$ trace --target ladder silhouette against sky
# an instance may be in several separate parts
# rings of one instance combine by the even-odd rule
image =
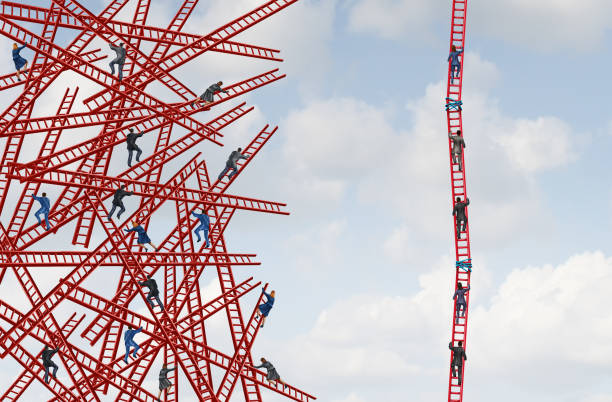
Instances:
[[[0,399],[16,401],[35,383],[46,387],[51,401],[98,401],[112,398],[118,401],[157,401],[157,389],[144,388],[145,376],[156,378],[160,368],[153,364],[158,356],[176,370],[167,374],[173,385],[161,400],[179,401],[179,389],[188,389],[188,396],[203,401],[229,401],[238,388],[246,401],[262,401],[262,387],[294,401],[312,401],[317,398],[295,387],[266,381],[266,373],[253,368],[251,350],[261,325],[256,306],[262,302],[264,284],[251,277],[239,283],[234,278],[233,267],[243,270],[259,266],[255,254],[230,252],[223,234],[237,210],[287,215],[286,204],[233,194],[228,189],[278,129],[267,125],[241,147],[249,159],[238,161],[238,173],[231,178],[211,179],[201,152],[187,160],[185,153],[204,143],[208,148],[223,145],[223,130],[254,109],[232,100],[286,77],[275,69],[222,86],[225,91],[204,107],[190,103],[197,95],[177,78],[175,70],[208,51],[281,63],[278,50],[239,42],[234,37],[299,0],[272,0],[203,36],[181,31],[199,0],[184,0],[165,28],[146,25],[151,0],[106,0],[106,6],[97,16],[76,0],[52,0],[30,4],[3,1],[0,10],[0,30],[7,39],[25,45],[34,55],[22,80],[14,73],[0,76],[0,91],[15,88],[22,91],[0,115],[0,144],[5,145],[0,164],[0,207],[6,220],[0,223],[0,283],[11,277],[19,283],[29,306],[21,309],[0,298],[0,358],[13,359],[22,369]],[[97,90],[82,101],[86,111],[74,112],[79,87],[71,81],[52,116],[33,116],[36,102],[64,72],[77,73],[80,84],[96,84]],[[156,252],[142,250],[131,235],[124,234],[133,219],[147,230],[155,213],[168,204],[177,212],[173,223],[167,227]],[[126,166],[126,136],[131,128],[154,140],[154,150],[130,167]],[[207,341],[206,321],[217,314],[227,317],[231,350],[220,351]],[[126,43],[127,53],[122,82],[108,71],[110,49],[93,49],[93,39],[107,43]],[[141,200],[138,207],[129,208],[122,219],[107,220],[112,195],[121,184]],[[137,282],[146,280],[147,275],[154,275],[159,284],[165,308],[130,309],[132,301],[144,302],[147,293]],[[49,216],[50,230],[33,222],[33,195],[48,189],[60,190],[52,198]],[[40,354],[44,345],[60,349],[55,358],[60,367],[59,376],[46,384]],[[123,335],[128,326],[141,329],[139,357],[124,362]],[[193,231],[199,224],[190,213],[204,209],[210,218],[210,248],[193,240]],[[31,269],[62,269],[63,277],[49,290],[42,293]],[[86,280],[101,267],[118,267],[103,273],[115,291],[111,297],[98,294]],[[222,294],[213,298],[201,292],[201,281],[216,274]],[[97,131],[95,137],[61,142],[64,131],[83,128]],[[147,91],[153,83],[173,96],[171,103]],[[23,149],[32,134],[43,140],[35,151]],[[76,308],[82,309],[65,320],[55,310]],[[132,7],[131,21],[118,21],[117,14]],[[242,296],[260,294],[256,304],[241,303]],[[112,162],[126,167],[116,174],[110,173]],[[59,30],[73,40],[65,43],[57,39]],[[173,128],[180,129],[180,136],[172,135]]]
[[[455,134],[459,129],[465,138],[462,123],[462,91],[464,60],[465,52],[460,55],[461,61],[460,74],[458,79],[451,80],[451,68],[449,62],[449,70],[447,74],[447,94],[445,102],[447,111],[448,133]],[[453,225],[455,236],[455,250],[457,263],[455,277],[455,290],[460,282],[465,289],[470,283],[471,269],[463,269],[458,262],[471,260],[469,226],[469,222],[465,231],[461,232],[461,240],[457,239],[457,226],[453,219]],[[467,0],[452,0],[452,7],[451,30],[449,53],[454,45],[459,50],[464,50],[467,6]],[[462,170],[459,170],[459,163],[453,163],[452,148],[452,142],[449,138],[449,147],[452,205],[455,206],[456,198],[460,196],[463,201],[467,196],[466,177],[465,173],[466,167],[464,156],[465,152],[461,153]],[[453,306],[452,333],[452,340],[455,347],[458,341],[463,341],[463,346],[467,351],[467,329],[469,310],[469,292],[465,294],[466,304],[464,317],[455,320],[456,302]],[[448,401],[463,401],[463,388],[465,381],[459,382],[457,378],[453,378],[451,369],[449,372]],[[463,372],[457,374],[464,380]],[[464,372],[467,363],[466,361],[463,365]],[[469,215],[466,208],[466,217]]]

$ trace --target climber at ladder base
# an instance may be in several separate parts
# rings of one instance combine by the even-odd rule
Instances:
[[[128,358],[130,354],[130,347],[134,347],[133,353],[133,357],[136,358],[136,354],[140,347],[133,339],[136,334],[142,331],[142,326],[138,329],[134,329],[130,325],[124,334],[124,339],[126,351],[126,354],[123,362],[128,363]]]
[[[466,201],[462,202],[460,197],[456,197],[456,203],[452,215],[455,216],[456,222],[456,232],[457,240],[461,240],[461,231],[465,231],[467,226],[467,217],[465,214],[465,208],[470,204],[469,198],[466,197]],[[462,228],[461,225],[462,221],[463,223]]]
[[[453,346],[452,340],[449,344],[449,348],[452,352],[453,358],[452,356],[451,369],[453,378],[458,378],[458,385],[461,385],[462,381],[463,366],[463,362],[467,359],[465,352],[463,348],[463,342],[458,340],[458,346]]]
[[[459,324],[459,318],[464,316],[467,305],[465,298],[465,294],[470,290],[470,286],[468,283],[468,287],[464,289],[462,283],[457,283],[457,289],[453,296],[453,299],[456,300],[456,323]]]
[[[265,321],[265,320],[272,308],[275,300],[275,292],[273,289],[270,294],[266,293],[264,289],[262,287],[262,292],[267,299],[268,300],[264,303],[259,305],[258,307],[260,314],[261,312],[262,319],[261,326],[259,327],[263,328]]]
[[[28,61],[20,56],[20,51],[27,47],[25,44],[20,47],[15,43],[13,44],[12,57],[17,73],[18,80],[21,81],[22,68],[24,73],[27,68]]]
[[[453,78],[458,78],[461,67],[461,65],[459,61],[459,56],[464,50],[457,51],[456,46],[452,44],[452,50],[449,55],[447,61],[451,61],[451,66],[450,73],[451,85],[453,82]],[[455,72],[455,74],[453,77],[453,72]]]

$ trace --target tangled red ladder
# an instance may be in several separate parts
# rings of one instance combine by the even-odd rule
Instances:
[[[230,178],[211,179],[204,159],[199,152],[166,179],[161,175],[201,142],[212,146],[222,145],[222,130],[252,111],[243,101],[203,123],[193,116],[203,111],[190,103],[197,95],[173,75],[173,71],[209,51],[279,62],[279,50],[233,41],[234,37],[299,0],[273,0],[203,36],[181,31],[199,0],[185,0],[166,28],[147,25],[150,0],[132,0],[135,7],[131,22],[118,21],[117,15],[131,0],[110,0],[97,16],[75,0],[50,0],[48,8],[4,1],[0,14],[1,34],[35,51],[23,81],[14,73],[0,77],[0,90],[18,87],[22,92],[0,115],[0,136],[5,149],[0,162],[0,210],[8,209],[7,198],[17,199],[9,223],[0,223],[0,282],[12,272],[30,305],[24,312],[0,298],[0,358],[13,358],[23,369],[0,398],[3,402],[20,398],[34,382],[46,387],[53,401],[98,401],[112,397],[118,401],[157,401],[155,391],[142,386],[159,354],[167,365],[178,368],[168,374],[173,385],[165,396],[165,401],[178,401],[179,368],[187,383],[190,397],[203,401],[229,401],[239,382],[245,401],[262,401],[262,387],[294,401],[311,401],[317,398],[293,386],[267,382],[265,373],[253,367],[251,349],[261,326],[256,306],[262,302],[263,293],[255,306],[241,304],[239,299],[262,286],[251,277],[237,284],[232,269],[259,266],[254,254],[229,252],[223,233],[237,210],[287,215],[286,204],[231,194],[228,189],[278,129],[265,125],[241,151],[250,158],[238,162],[239,172]],[[34,117],[35,102],[64,72],[78,73],[80,81],[98,84],[102,89],[83,100],[86,112],[72,112],[80,87],[68,86],[53,116]],[[157,252],[140,252],[135,239],[122,231],[133,219],[147,229],[153,214],[166,205],[173,205],[177,223],[170,227]],[[109,173],[113,151],[124,159],[126,135],[130,128],[156,139],[153,153],[113,177]],[[228,85],[205,110],[216,111],[226,102],[286,77],[276,69]],[[148,313],[131,311],[129,303],[146,297],[137,282],[156,274],[163,279],[164,310],[154,310],[147,302]],[[108,220],[107,202],[121,184],[141,198],[139,207],[126,219]],[[26,223],[33,204],[32,196],[44,187],[61,188],[49,212],[50,231],[42,225]],[[92,49],[91,42],[97,38],[106,42],[127,44],[127,56],[121,83],[105,68],[108,49]],[[121,267],[114,296],[107,298],[84,286],[87,278],[101,267]],[[207,342],[205,321],[218,314],[227,316],[232,350],[224,353]],[[64,375],[45,384],[40,353],[44,344],[57,349]],[[141,353],[125,365],[120,347],[125,327],[142,328]],[[210,215],[210,249],[193,241],[193,231],[197,224],[189,215],[197,207]],[[53,289],[42,293],[32,271],[41,268],[67,270]],[[64,130],[95,126],[99,133],[92,138],[61,147]],[[221,295],[205,301],[200,286],[206,273],[216,270]],[[24,162],[24,139],[35,134],[45,136],[35,158]],[[150,83],[166,86],[179,101],[169,103],[146,92]],[[76,304],[88,314],[72,314],[66,321],[56,318],[55,309]],[[61,250],[61,240],[74,225],[71,242],[86,251]],[[56,34],[60,28],[75,35],[66,47],[59,46]],[[52,235],[55,249],[41,251],[40,243]],[[90,344],[86,350],[73,340],[78,335]],[[33,24],[42,28],[39,34],[24,28]],[[187,132],[174,140],[173,127]],[[33,351],[26,348],[33,340],[41,347]]]
[[[452,80],[452,69],[450,63],[447,78],[446,110],[447,114],[448,133],[455,135],[459,129],[465,138],[462,123],[462,92],[464,60],[462,56],[459,72],[459,78]],[[471,261],[469,265],[469,270],[460,265],[471,260],[469,223],[458,239],[457,226],[453,221],[455,237],[455,247],[456,257],[455,290],[460,282],[464,289],[470,286],[471,272]],[[452,0],[451,33],[449,51],[454,47],[458,50],[464,50],[466,24],[467,0]],[[452,145],[452,140],[449,139],[449,147],[452,203],[454,207],[458,196],[464,202],[467,196],[464,153],[463,151],[460,156],[462,169],[459,169],[459,164],[453,162]],[[463,348],[467,350],[467,329],[469,310],[469,293],[466,293],[465,298],[466,304],[463,317],[455,319],[456,305],[456,300],[453,307],[452,334],[452,342],[455,348],[460,340],[463,344]],[[449,370],[448,397],[449,402],[463,401],[463,389],[464,381],[460,381],[452,375],[452,370]],[[458,377],[463,378],[466,363],[463,363],[459,370]],[[451,352],[451,366],[453,363],[453,352]]]

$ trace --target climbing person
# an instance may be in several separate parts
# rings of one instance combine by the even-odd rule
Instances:
[[[53,355],[59,351],[59,348],[54,349],[50,349],[49,346],[45,345],[44,349],[41,354],[43,365],[45,369],[44,381],[48,384],[49,382],[49,368],[53,368],[52,376],[56,379],[56,375],[58,367],[51,359]]]
[[[452,142],[452,162],[459,165],[459,171],[462,171],[462,154],[463,150],[466,146],[463,138],[461,130],[457,130],[456,135],[452,135],[452,133],[449,133],[449,138]]]
[[[457,51],[456,46],[452,44],[452,50],[449,55],[447,61],[451,61],[451,68],[450,73],[451,85],[453,82],[453,78],[458,78],[461,67],[461,65],[459,60],[459,56],[462,52],[463,54],[464,49]],[[455,72],[455,76],[453,76],[453,72]]]
[[[151,275],[147,275],[147,280],[138,282],[141,287],[146,287],[149,289],[149,293],[146,299],[153,309],[155,307],[152,300],[154,297],[161,308],[163,312],[164,307],[159,296],[159,292],[158,287],[156,281],[152,279]]]
[[[223,82],[219,81],[218,83],[210,85],[203,94],[199,97],[193,100],[191,104],[193,108],[197,104],[203,102],[205,107],[207,103],[214,103],[214,97],[215,93],[223,92],[224,93],[228,93],[228,91],[222,89]]]
[[[32,198],[40,203],[41,208],[34,213],[38,221],[38,224],[41,224],[41,220],[40,215],[43,215],[45,220],[46,226],[46,230],[49,230],[50,228],[48,217],[50,210],[50,200],[46,197],[46,193],[42,193],[42,197],[38,197],[32,193]]]
[[[152,242],[144,228],[135,221],[131,221],[133,226],[132,229],[124,229],[127,233],[132,232],[138,233],[137,244],[146,249],[147,249],[146,244],[151,245],[156,252],[158,249]]]
[[[12,56],[17,73],[18,80],[21,81],[22,68],[24,73],[27,68],[28,62],[27,60],[20,56],[20,51],[28,46],[25,44],[19,47],[17,43],[13,44]]]
[[[132,354],[134,358],[137,358],[136,354],[140,347],[133,339],[136,334],[142,331],[142,327],[137,329],[133,329],[130,325],[124,334],[124,339],[126,351],[126,354],[123,362],[128,363],[128,358],[130,354],[130,347],[135,347]]]
[[[159,388],[158,401],[161,401],[161,396],[163,391],[171,387],[172,383],[168,380],[167,375],[169,372],[175,370],[175,368],[168,368],[166,364],[163,364],[163,366],[159,374]]]
[[[118,80],[121,81],[123,77],[123,67],[125,63],[126,55],[126,50],[124,47],[124,43],[120,43],[118,47],[109,42],[109,47],[116,53],[116,57],[109,63],[111,70],[111,74],[114,75],[115,73],[114,65],[117,64],[118,66]]]
[[[461,385],[462,381],[463,366],[463,362],[467,359],[465,352],[462,346],[463,342],[458,340],[458,346],[453,346],[452,340],[449,344],[449,348],[452,352],[451,369],[453,378],[458,378],[458,385]]]
[[[222,172],[218,175],[218,180],[221,180],[228,171],[232,168],[232,171],[227,178],[231,179],[237,173],[238,169],[237,164],[238,160],[243,159],[247,160],[249,156],[241,154],[242,148],[237,148],[237,151],[232,151],[226,163],[226,166]]]
[[[136,161],[139,162],[139,159],[143,151],[136,144],[137,139],[143,136],[143,132],[139,133],[135,133],[133,128],[129,128],[130,133],[126,137],[127,148],[129,153],[128,160],[128,166],[131,167],[132,156],[134,151],[137,151],[136,157]]]
[[[210,219],[203,208],[202,213],[198,214],[194,211],[192,211],[192,215],[200,221],[200,225],[193,231],[197,237],[197,241],[200,242],[201,238],[199,232],[202,231],[204,232],[204,237],[206,241],[206,248],[210,247],[209,237],[208,237],[210,225]]]
[[[457,289],[453,296],[453,300],[456,300],[456,323],[459,324],[459,318],[465,316],[465,312],[467,308],[467,304],[465,298],[465,294],[470,290],[470,286],[468,283],[468,287],[464,289],[462,283],[459,282],[457,285]]]
[[[113,196],[112,207],[107,219],[111,220],[113,214],[117,206],[120,208],[116,218],[120,219],[121,214],[125,211],[125,207],[122,200],[125,196],[129,196],[133,195],[133,192],[127,191],[125,190],[125,186],[121,185],[115,192]]]
[[[261,364],[257,366],[253,366],[255,369],[264,367],[267,371],[267,375],[266,377],[269,382],[277,382],[281,383],[284,387],[285,389],[288,385],[284,382],[282,381],[278,373],[273,365],[268,361],[264,358],[262,356],[261,360]]]
[[[266,293],[264,289],[262,287],[262,292],[267,299],[267,301],[259,305],[258,308],[262,316],[262,319],[261,328],[263,328],[265,321],[265,320],[273,306],[275,299],[275,292],[273,289],[270,294]]]
[[[461,201],[461,197],[456,197],[456,202],[453,211],[452,215],[455,216],[456,222],[456,232],[457,240],[461,240],[461,231],[465,231],[467,226],[467,217],[465,213],[465,208],[470,204],[469,198],[466,197],[466,201],[464,202]],[[461,224],[463,221],[463,226],[461,229]]]

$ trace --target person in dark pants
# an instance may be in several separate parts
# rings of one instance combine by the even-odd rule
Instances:
[[[125,63],[126,55],[126,50],[124,47],[124,43],[120,43],[118,47],[109,42],[109,47],[116,53],[116,57],[109,63],[111,70],[111,74],[114,75],[115,73],[114,65],[117,64],[118,66],[118,80],[121,81],[123,77],[123,67]]]
[[[156,281],[152,279],[151,275],[147,275],[147,280],[145,281],[138,282],[140,286],[149,288],[149,293],[146,299],[153,309],[155,307],[152,300],[154,297],[161,308],[163,312],[164,307],[160,299],[158,287]]]
[[[265,320],[272,308],[275,300],[275,291],[273,290],[270,294],[266,293],[264,289],[262,287],[262,292],[266,298],[268,300],[264,303],[259,305],[258,308],[261,314],[262,318],[261,328],[263,328],[265,321]]]
[[[463,366],[463,362],[467,359],[465,352],[462,346],[463,342],[458,340],[458,346],[453,346],[452,340],[449,344],[449,348],[452,352],[452,359],[451,366],[452,374],[453,378],[458,378],[458,385],[461,385],[462,381]]]
[[[128,166],[131,167],[132,156],[134,151],[137,151],[136,157],[136,161],[139,162],[139,159],[143,151],[136,144],[136,140],[141,137],[142,137],[144,133],[135,133],[133,128],[129,128],[130,133],[126,135],[126,140],[127,148],[129,153],[128,160]]]
[[[25,44],[20,47],[15,42],[13,45],[12,56],[17,73],[18,80],[21,81],[22,68],[24,73],[27,68],[28,62],[27,60],[20,56],[20,51],[27,47]]]
[[[459,324],[459,318],[465,315],[465,312],[467,308],[467,304],[465,299],[465,295],[470,289],[470,285],[464,289],[462,283],[459,282],[457,285],[457,289],[453,296],[453,299],[456,300],[456,323]]]
[[[43,364],[45,371],[44,379],[47,384],[50,382],[48,377],[50,368],[54,368],[53,369],[52,375],[55,380],[58,367],[51,359],[53,355],[59,351],[59,348],[54,349],[50,349],[49,346],[45,345],[44,349],[41,356],[42,358]]]
[[[41,220],[40,215],[43,215],[46,225],[46,230],[49,230],[50,228],[48,217],[50,210],[50,200],[46,197],[46,193],[42,193],[42,197],[38,197],[32,193],[32,198],[40,203],[40,209],[35,212],[35,216],[38,220],[38,224],[41,224]]]
[[[459,165],[459,171],[462,171],[462,154],[463,150],[466,146],[464,140],[462,136],[461,130],[457,130],[456,135],[449,134],[449,138],[452,142],[453,146],[452,147],[452,162]]]
[[[253,366],[255,369],[264,367],[267,371],[267,375],[266,377],[269,382],[277,382],[281,383],[284,387],[284,388],[288,387],[286,383],[282,381],[278,373],[273,365],[268,361],[264,358],[262,356],[261,360],[261,364],[257,366]]]
[[[244,155],[240,152],[243,150],[239,147],[236,151],[232,151],[226,163],[226,166],[222,172],[218,175],[218,180],[221,180],[228,171],[232,168],[232,171],[227,178],[231,179],[238,171],[237,162],[241,159],[248,159],[248,156]]]
[[[133,357],[136,358],[136,354],[140,347],[134,340],[134,336],[138,333],[142,331],[142,326],[138,329],[133,329],[130,325],[124,334],[124,338],[126,353],[124,360],[127,364],[130,351],[131,347],[134,347],[133,353]]]
[[[451,66],[450,75],[451,83],[453,83],[453,78],[458,78],[461,67],[460,61],[459,60],[459,56],[464,50],[457,51],[456,46],[452,45],[451,51],[448,57],[447,61],[451,62]]]
[[[200,221],[200,225],[193,231],[197,237],[197,241],[200,242],[201,238],[199,234],[200,230],[204,232],[204,237],[206,241],[206,248],[210,247],[209,237],[208,237],[210,225],[210,218],[206,213],[204,209],[202,209],[202,213],[198,214],[194,211],[192,211],[192,215]]]
[[[194,100],[191,105],[194,106],[202,102],[204,103],[204,107],[206,104],[214,102],[214,97],[215,93],[223,92],[227,94],[229,92],[222,89],[223,82],[219,80],[219,82],[208,87],[204,93],[199,97]]]
[[[461,231],[465,231],[467,226],[467,217],[465,213],[465,208],[470,204],[469,198],[466,197],[466,201],[462,202],[460,197],[457,197],[456,200],[452,215],[455,216],[456,222],[456,235],[458,240],[462,239],[461,238]],[[463,226],[461,229],[461,224],[463,221]]]
[[[170,371],[175,370],[175,368],[169,368],[165,363],[159,373],[159,388],[158,401],[161,401],[161,396],[164,390],[169,389],[172,385],[172,383],[168,380],[167,375]]]
[[[125,207],[122,200],[125,196],[129,196],[133,195],[133,192],[125,191],[125,186],[121,185],[115,192],[113,198],[112,204],[112,208],[108,216],[108,219],[111,220],[113,213],[118,206],[120,209],[117,215],[117,218],[120,219],[121,214],[125,211]]]

